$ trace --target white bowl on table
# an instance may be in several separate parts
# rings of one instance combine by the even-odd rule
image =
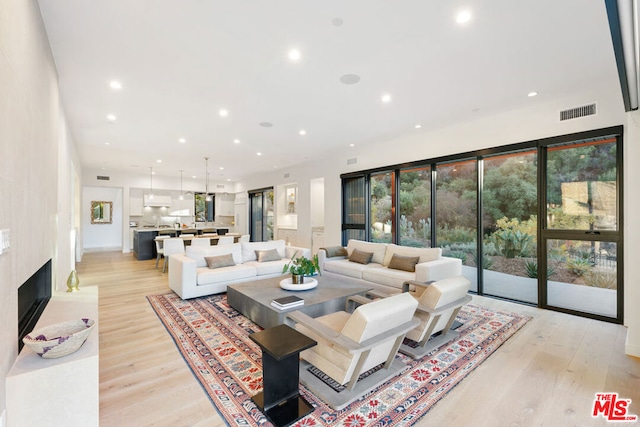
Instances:
[[[317,280],[313,278],[309,277],[305,277],[303,284],[293,284],[290,276],[289,278],[285,279],[280,282],[280,287],[283,289],[293,291],[300,291],[307,290],[315,288],[318,284]]]

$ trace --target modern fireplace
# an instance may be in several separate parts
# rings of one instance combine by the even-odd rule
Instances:
[[[51,297],[52,291],[52,273],[51,260],[49,260],[24,283],[18,290],[18,347],[20,352],[23,346],[22,338],[32,331]]]

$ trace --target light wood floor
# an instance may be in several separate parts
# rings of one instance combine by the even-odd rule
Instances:
[[[530,322],[435,406],[417,425],[424,426],[578,426],[608,425],[604,420],[590,418],[595,392],[618,392],[621,397],[633,400],[630,413],[640,415],[640,360],[624,355],[625,327],[481,297],[474,297],[474,302],[485,306],[534,316]],[[155,269],[155,261],[137,261],[132,255],[116,252],[84,253],[83,261],[76,266],[82,286],[97,285],[99,289],[100,383],[100,426],[212,426],[225,425],[177,350],[172,340],[144,296],[169,292],[167,275]]]

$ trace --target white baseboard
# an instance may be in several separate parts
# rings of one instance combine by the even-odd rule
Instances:
[[[6,416],[6,410],[3,410],[1,414],[0,415],[0,427],[6,427],[5,414]]]

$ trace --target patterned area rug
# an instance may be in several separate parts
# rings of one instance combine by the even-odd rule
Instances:
[[[468,303],[458,314],[458,318],[464,325],[457,330],[461,333],[457,340],[441,347],[423,358],[415,361],[402,355],[398,355],[408,366],[402,374],[340,411],[333,410],[301,386],[301,394],[314,405],[315,411],[297,422],[294,426],[381,426],[396,425],[411,426],[427,412],[430,408],[527,322],[531,318],[512,313],[494,311]],[[223,418],[232,426],[262,426],[269,423],[250,397],[262,390],[261,349],[247,336],[262,329],[227,305],[226,295],[217,295],[185,301],[172,294],[148,296],[148,300],[172,337],[185,360]]]

